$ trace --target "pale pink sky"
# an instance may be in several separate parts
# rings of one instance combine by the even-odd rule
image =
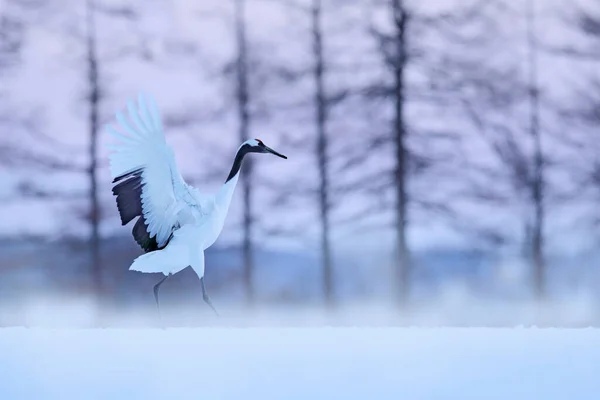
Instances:
[[[143,20],[134,27],[122,22],[109,21],[104,18],[98,21],[100,53],[104,57],[143,39],[159,61],[152,64],[126,57],[103,64],[102,71],[110,95],[103,105],[103,122],[108,121],[116,110],[123,107],[127,100],[142,90],[152,93],[157,99],[163,114],[175,113],[183,109],[198,110],[198,114],[218,108],[227,100],[223,95],[233,87],[215,74],[218,69],[233,53],[230,4],[221,0],[201,1],[149,1],[138,1],[144,5]],[[80,42],[66,33],[69,29],[82,29],[79,25],[83,1],[65,0],[60,5],[54,4],[52,13],[38,16],[28,33],[28,43],[23,58],[25,62],[12,76],[9,86],[12,101],[22,107],[35,106],[43,109],[44,127],[50,135],[81,149],[81,153],[67,152],[63,156],[84,162],[87,142],[85,121],[86,109],[81,99],[85,72],[81,67],[84,53]],[[284,9],[276,1],[257,0],[248,6],[249,34],[254,44],[273,60],[305,62],[302,55],[311,50],[307,34],[308,21],[302,13]],[[206,122],[193,128],[195,140],[184,132],[167,132],[174,147],[181,170],[185,173],[193,173],[206,164],[220,167],[225,178],[229,165],[229,160],[238,144],[235,120],[229,117],[215,122]],[[0,234],[49,234],[59,230],[82,231],[64,216],[70,210],[61,203],[18,202],[5,203],[0,210]],[[337,30],[340,21],[348,21],[355,29],[344,34],[332,34],[328,45],[347,53],[372,50],[372,42],[358,25],[366,8],[346,6],[327,11],[326,18],[328,29]],[[270,123],[256,122],[252,134],[277,148],[282,131],[309,136],[312,128],[277,112]],[[295,157],[294,149],[279,148],[291,158],[285,165],[269,159],[258,159],[259,173],[284,181],[297,178],[297,171],[306,170],[305,158]],[[411,239],[425,246],[442,243],[449,244],[461,242],[455,235],[441,224],[421,228],[415,225],[411,231]],[[545,16],[538,22],[543,42],[565,40],[565,34],[549,11],[560,1],[537,1]],[[108,170],[104,168],[98,172],[103,188],[103,200],[114,215],[103,226],[103,232],[125,232],[116,221],[116,208],[111,197]],[[198,44],[198,57],[193,60],[166,55],[162,43],[185,40]],[[554,61],[550,64],[542,63],[542,80],[570,79],[565,65]],[[454,4],[466,4],[467,0],[425,1],[411,4],[432,12],[450,7]],[[50,176],[40,177],[53,185],[79,187],[86,183],[77,176]],[[362,237],[357,241],[364,246],[389,246],[391,235],[378,232],[372,242]],[[346,115],[335,123],[350,127],[345,140],[353,140],[360,132],[351,133],[352,127],[360,126],[360,121],[352,122],[352,115]],[[223,148],[224,160],[209,160],[215,153],[212,145],[205,149],[198,143],[213,143]],[[11,183],[13,172],[0,171],[0,177],[8,177],[8,184],[0,189],[0,196]],[[233,225],[240,208],[239,202],[233,206],[228,224]],[[268,92],[286,99],[285,89],[270,87]],[[308,208],[298,210],[300,220],[315,213]],[[222,244],[236,237],[227,226]],[[206,183],[207,190],[214,190],[220,182],[221,178]],[[515,20],[513,33],[517,36],[523,24]],[[427,115],[429,126],[436,124],[435,115]],[[263,193],[257,197],[257,204],[262,204],[267,195]],[[522,2],[515,2],[515,7],[520,7]],[[101,148],[101,158],[107,154]],[[370,79],[367,71],[363,79]],[[103,132],[102,143],[107,139]]]

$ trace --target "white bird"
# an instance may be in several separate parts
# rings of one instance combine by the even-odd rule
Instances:
[[[271,153],[284,159],[288,158],[268,147],[259,139],[247,140],[239,147],[230,172],[224,184],[217,193],[207,195],[186,183],[178,171],[172,148],[166,142],[159,112],[156,103],[152,98],[140,94],[137,105],[130,100],[127,105],[129,120],[120,112],[115,114],[120,131],[109,125],[105,128],[118,141],[110,144],[110,169],[114,184],[113,190],[123,226],[137,218],[131,234],[146,253],[134,259],[129,269],[145,273],[161,273],[165,276],[154,287],[154,297],[159,308],[158,292],[161,284],[170,276],[190,266],[200,279],[204,301],[217,313],[206,291],[204,283],[205,260],[204,251],[216,241],[222,230],[239,176],[241,165],[245,155],[249,153]]]

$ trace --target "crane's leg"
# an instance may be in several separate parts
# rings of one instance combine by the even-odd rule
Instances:
[[[156,302],[157,308],[160,314],[160,309],[158,295],[160,286],[172,275],[170,274],[168,275],[167,275],[155,285],[153,289],[154,293],[155,300]]]
[[[204,281],[205,263],[204,255],[204,251],[200,250],[196,247],[190,247],[190,260],[192,260],[191,267],[195,272],[199,278],[202,290],[203,299],[205,303],[209,305],[212,310],[213,310],[218,317],[219,315],[212,303],[212,302],[206,290]]]
[[[210,306],[217,316],[219,316],[219,315],[212,303],[211,299],[210,298],[207,293],[204,282],[204,277],[202,277],[201,279],[200,277],[201,286],[203,294],[203,300]]]

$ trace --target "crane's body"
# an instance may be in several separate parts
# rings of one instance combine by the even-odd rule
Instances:
[[[237,174],[234,179],[224,184],[220,191],[213,197],[207,199],[201,198],[203,202],[203,212],[194,207],[184,209],[179,212],[181,227],[173,232],[172,236],[168,243],[163,249],[147,253],[138,257],[131,266],[131,270],[148,273],[153,272],[171,275],[176,273],[189,266],[195,271],[199,278],[204,277],[204,261],[201,253],[214,244],[222,231],[229,207],[237,182]]]
[[[267,147],[259,139],[252,139],[243,143],[238,150],[229,177],[216,194],[206,195],[185,182],[178,171],[173,152],[166,142],[158,109],[153,99],[140,95],[137,105],[132,102],[128,103],[129,122],[120,111],[116,116],[121,132],[108,125],[107,130],[119,141],[111,145],[110,166],[114,184],[113,193],[116,198],[122,226],[137,218],[132,234],[145,253],[134,260],[130,270],[146,273],[161,273],[166,276],[153,288],[158,307],[158,291],[161,284],[170,276],[190,266],[200,278],[205,301],[213,308],[204,286],[204,250],[213,245],[221,233],[238,180],[244,156],[249,153],[271,153],[283,158],[287,158]]]

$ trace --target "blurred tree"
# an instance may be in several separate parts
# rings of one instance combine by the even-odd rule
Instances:
[[[392,72],[393,78],[391,97],[394,104],[394,118],[392,138],[394,149],[394,155],[395,165],[393,175],[395,194],[395,221],[396,247],[398,267],[398,291],[400,303],[404,304],[409,296],[409,283],[411,271],[411,265],[410,254],[407,242],[407,230],[408,196],[407,191],[408,171],[407,140],[408,130],[406,118],[407,95],[406,90],[406,68],[409,61],[408,32],[408,26],[411,16],[403,0],[391,0],[389,5],[392,22],[391,33],[385,34],[373,28],[372,32],[377,37],[387,65]]]
[[[101,130],[102,107],[110,91],[110,87],[107,77],[110,65],[129,55],[145,59],[148,54],[138,44],[124,41],[117,46],[108,43],[104,44],[105,52],[100,52],[99,35],[103,25],[107,27],[106,33],[111,25],[119,21],[129,24],[135,24],[140,22],[140,14],[136,9],[136,4],[130,3],[126,5],[115,5],[98,0],[86,0],[84,6],[82,30],[72,32],[73,36],[82,46],[84,79],[83,84],[84,97],[87,113],[86,123],[88,140],[87,165],[83,170],[87,178],[88,186],[87,201],[88,205],[81,215],[89,225],[90,269],[93,287],[92,292],[96,296],[100,312],[107,306],[107,289],[104,281],[105,276],[102,258],[100,230],[103,217],[101,195],[102,187],[99,183],[98,172],[102,164],[100,160],[98,147]]]
[[[0,11],[0,100],[2,104],[0,111],[0,122],[3,132],[16,129],[26,129],[28,125],[26,116],[14,110],[14,104],[10,104],[10,100],[7,88],[8,81],[12,76],[21,61],[21,55],[25,41],[28,26],[31,21],[31,16],[43,5],[43,1],[11,0],[5,0],[1,6]],[[6,134],[0,135],[0,164],[13,164],[19,161],[20,157],[15,152],[18,143],[12,140],[11,135]]]
[[[533,141],[533,159],[530,183],[531,191],[531,200],[533,211],[533,216],[530,227],[531,237],[531,248],[534,271],[534,289],[538,298],[542,299],[546,294],[545,283],[546,267],[544,257],[544,224],[545,220],[544,203],[544,194],[545,190],[544,179],[544,157],[542,151],[540,121],[540,92],[538,78],[538,46],[536,34],[534,0],[528,0],[526,14],[527,52],[528,75],[527,80],[527,94],[529,102],[529,132]]]
[[[370,32],[375,40],[385,68],[385,76],[365,87],[367,99],[385,98],[391,105],[392,129],[380,131],[384,137],[388,137],[393,151],[392,179],[395,244],[397,255],[396,288],[399,304],[405,305],[410,295],[412,277],[415,271],[408,239],[409,220],[413,229],[429,225],[435,220],[455,228],[471,230],[470,235],[481,239],[484,232],[487,240],[498,241],[496,231],[471,227],[461,212],[464,206],[459,199],[466,187],[465,166],[472,161],[464,157],[471,139],[459,131],[465,111],[455,106],[462,104],[460,100],[477,86],[482,92],[499,73],[492,74],[486,79],[480,64],[487,65],[486,74],[495,69],[488,64],[489,58],[474,59],[473,55],[483,41],[478,36],[487,37],[485,30],[474,34],[473,29],[484,29],[494,7],[503,8],[496,0],[477,0],[458,4],[436,7],[400,0],[373,1],[374,6]],[[532,135],[537,135],[538,128],[534,126]],[[506,85],[505,81],[498,81],[497,85]],[[463,47],[452,46],[458,42]],[[472,116],[480,117],[476,111]]]
[[[90,239],[92,281],[94,286],[94,292],[101,302],[104,295],[102,266],[100,248],[100,210],[97,175],[98,165],[98,155],[99,117],[101,96],[99,76],[99,65],[96,31],[96,8],[93,0],[86,0],[86,33],[85,44],[86,50],[87,92],[86,99],[88,103],[89,164],[87,172],[89,183],[89,221],[91,230]]]
[[[561,115],[569,126],[568,133],[560,135],[561,143],[565,149],[570,149],[568,163],[572,185],[564,185],[567,189],[572,213],[579,210],[575,219],[575,224],[579,230],[584,226],[598,229],[600,225],[600,215],[597,211],[596,203],[600,198],[600,163],[598,156],[600,145],[597,136],[600,119],[600,76],[597,71],[600,60],[600,6],[594,2],[586,2],[561,12],[562,21],[570,33],[576,34],[574,38],[569,37],[561,43],[555,43],[549,49],[564,61],[568,62],[570,75],[570,84],[569,101],[561,104]]]
[[[313,44],[315,95],[317,146],[316,150],[319,176],[318,195],[318,202],[321,230],[321,251],[323,274],[323,285],[326,304],[331,305],[333,301],[332,260],[330,241],[330,208],[329,193],[331,189],[329,183],[328,146],[327,126],[328,110],[328,103],[325,92],[325,64],[323,50],[322,8],[321,0],[313,0],[311,13]]]
[[[351,141],[351,129],[341,133],[333,124],[333,114],[343,102],[352,96],[354,83],[339,78],[346,72],[349,76],[360,69],[346,61],[340,61],[353,47],[348,36],[344,36],[344,46],[335,43],[335,37],[358,32],[347,17],[341,17],[343,7],[352,4],[334,0],[317,0],[303,1],[291,0],[281,3],[291,17],[300,22],[288,34],[294,36],[294,43],[300,43],[298,51],[304,56],[292,62],[286,59],[288,54],[273,57],[269,67],[272,92],[283,89],[285,98],[279,98],[270,105],[271,113],[284,116],[282,124],[289,124],[297,117],[299,126],[292,132],[280,128],[283,146],[294,149],[294,160],[302,159],[297,176],[288,176],[284,182],[270,182],[276,193],[272,203],[273,207],[285,207],[290,218],[276,226],[265,229],[268,235],[305,240],[312,243],[313,235],[317,236],[324,303],[331,309],[335,306],[335,280],[332,241],[332,227],[340,222],[339,211],[344,197],[366,188],[364,182],[350,182],[346,180],[369,154],[365,150],[371,146],[358,136]],[[303,213],[289,210],[316,210],[317,228],[315,232],[313,219],[304,217]],[[343,118],[348,122],[354,119],[344,113]],[[290,216],[294,214],[303,215],[295,221]],[[343,83],[331,84],[336,78]],[[309,170],[314,170],[316,176],[309,175]]]
[[[24,26],[22,19],[15,11],[15,7],[21,7],[21,2],[12,0],[14,1],[8,1],[3,5],[2,12],[0,15],[0,68],[5,69],[15,65],[17,61],[22,47]]]
[[[82,151],[78,146],[65,143],[56,135],[31,123],[27,129],[36,146],[24,140],[11,151],[12,166],[27,167],[35,171],[76,179],[83,176],[87,182],[87,191],[83,192],[73,188],[48,188],[47,181],[32,179],[19,185],[20,195],[44,201],[60,200],[70,205],[71,215],[84,221],[89,228],[89,269],[91,292],[96,296],[100,309],[105,305],[104,267],[102,262],[100,228],[103,215],[101,197],[108,199],[109,191],[103,197],[100,190],[104,190],[98,179],[98,170],[104,166],[100,159],[98,145],[100,137],[102,106],[109,91],[109,84],[102,74],[108,70],[108,66],[128,55],[138,56],[141,52],[134,40],[123,40],[117,45],[105,43],[105,51],[100,51],[98,25],[106,24],[110,21],[136,22],[139,16],[134,10],[134,5],[120,6],[93,0],[87,0],[65,13],[65,8],[54,3],[44,4],[44,19],[39,28],[59,37],[64,48],[69,48],[64,61],[68,63],[74,61],[68,57],[75,56],[78,69],[82,71],[83,103],[86,109],[85,127],[87,139],[87,152]],[[99,18],[104,18],[103,23],[98,23]],[[86,154],[85,159],[77,155]]]
[[[543,130],[540,121],[543,106],[550,112],[548,96],[543,102],[538,63],[540,47],[536,34],[536,12],[533,0],[529,0],[520,8],[506,2],[490,2],[480,9],[470,25],[454,20],[445,20],[445,30],[450,26],[454,33],[446,36],[449,47],[465,56],[461,59],[447,59],[446,70],[440,71],[434,79],[440,86],[453,89],[458,95],[457,102],[463,109],[488,149],[467,150],[466,168],[469,186],[461,193],[473,201],[495,207],[521,227],[518,235],[507,220],[494,222],[484,229],[497,244],[520,241],[524,244],[526,258],[530,260],[534,292],[537,298],[543,299],[546,294],[546,263],[544,257],[544,229],[547,220],[546,209],[550,201],[557,200],[549,191],[545,175],[553,164],[542,145]],[[492,152],[494,162],[483,157],[487,150]],[[519,28],[505,29],[509,20]],[[481,184],[485,181],[496,184]],[[479,222],[490,221],[489,217]]]
[[[250,97],[248,82],[248,64],[246,28],[245,0],[234,0],[235,27],[236,37],[236,67],[237,89],[236,94],[238,113],[238,125],[240,142],[248,141],[251,121],[249,109]],[[243,202],[242,244],[244,280],[246,291],[246,300],[248,305],[252,305],[255,297],[253,281],[253,275],[255,270],[252,238],[254,221],[253,217],[252,202],[253,173],[251,159],[246,159],[244,168],[244,172],[241,177]]]
[[[393,205],[396,263],[395,287],[398,301],[401,306],[406,305],[410,295],[410,283],[412,271],[412,262],[407,237],[408,214],[412,204],[417,205],[419,202],[416,196],[409,196],[409,180],[411,174],[419,174],[428,169],[432,160],[431,155],[410,148],[409,142],[417,139],[417,129],[409,126],[407,110],[412,99],[410,95],[417,91],[414,81],[410,81],[409,70],[421,68],[421,64],[425,58],[421,47],[424,24],[426,18],[415,9],[409,8],[404,0],[389,0],[375,3],[375,10],[383,14],[386,21],[376,24],[370,20],[370,33],[376,41],[386,73],[385,78],[370,85],[365,91],[369,99],[383,98],[391,102],[391,130],[383,130],[384,135],[388,136],[392,149],[393,166],[391,172],[391,186],[393,190]],[[409,133],[413,129],[413,136]]]

